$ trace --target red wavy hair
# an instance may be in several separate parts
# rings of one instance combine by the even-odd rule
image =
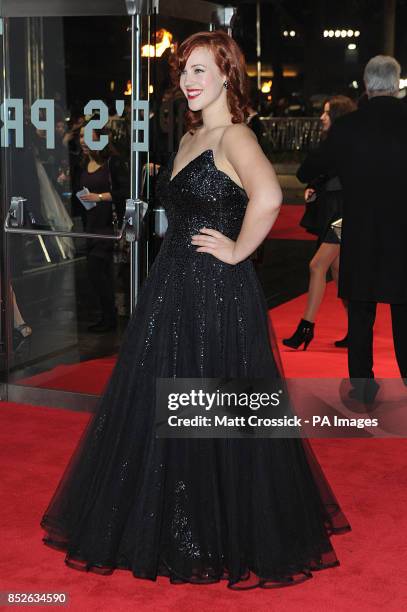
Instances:
[[[180,73],[184,68],[189,56],[194,49],[203,47],[209,49],[213,54],[215,62],[221,73],[225,75],[228,82],[227,95],[227,100],[233,123],[245,122],[249,114],[249,84],[244,55],[235,41],[223,29],[210,32],[204,31],[196,33],[190,36],[181,43],[176,51],[169,59],[171,80],[176,91],[180,86]],[[185,115],[186,127],[188,131],[194,130],[202,125],[202,111],[192,111],[188,109]]]

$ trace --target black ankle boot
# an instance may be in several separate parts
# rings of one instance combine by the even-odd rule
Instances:
[[[289,338],[283,339],[282,343],[286,346],[297,349],[304,343],[304,350],[306,350],[309,344],[312,340],[314,336],[314,328],[315,324],[306,320],[302,319],[301,320],[296,330],[293,335]]]

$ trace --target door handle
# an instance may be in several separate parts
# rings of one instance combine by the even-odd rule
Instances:
[[[8,215],[9,222],[11,227],[22,227],[24,223],[24,203],[26,200],[26,198],[20,197],[11,197],[11,203]]]
[[[138,198],[136,199],[127,199],[126,202],[125,218],[124,216],[126,241],[131,242],[140,240],[140,223],[143,219],[148,209],[148,203]]]
[[[154,215],[154,232],[157,237],[163,238],[167,230],[168,226],[168,221],[165,210],[164,208],[160,206],[153,209]]]
[[[20,196],[15,196],[11,198],[11,204],[4,223],[4,229],[5,233],[9,233],[29,235],[39,235],[65,237],[80,238],[101,239],[119,241],[125,233],[128,242],[139,240],[139,215],[140,205],[145,214],[148,204],[140,200],[134,200],[130,198],[126,200],[126,208],[121,227],[118,233],[114,235],[83,232],[74,232],[66,230],[37,229],[27,228],[24,227],[24,203],[28,200]]]

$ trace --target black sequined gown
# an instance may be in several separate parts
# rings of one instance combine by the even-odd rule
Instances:
[[[250,260],[234,265],[226,264],[206,253],[198,253],[190,238],[203,226],[215,228],[234,239],[239,233],[248,199],[245,192],[215,165],[212,150],[205,150],[170,181],[172,162],[161,170],[158,181],[159,196],[167,212],[169,227],[160,251],[145,282],[134,315],[129,324],[115,368],[97,410],[89,422],[42,519],[45,544],[66,551],[65,561],[70,567],[107,574],[115,568],[130,569],[135,577],[153,579],[162,574],[174,582],[210,583],[226,578],[229,588],[269,587],[294,584],[311,576],[311,571],[339,564],[328,536],[350,528],[307,442],[297,439],[156,439],[154,435],[155,377],[280,377],[280,367],[274,355],[265,299]]]

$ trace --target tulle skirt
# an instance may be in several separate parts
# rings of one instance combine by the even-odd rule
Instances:
[[[329,536],[351,529],[308,443],[300,439],[185,439],[155,438],[155,398],[157,377],[186,377],[251,376],[283,378],[264,296],[251,262],[247,260],[236,266],[229,266],[211,257],[198,257],[182,262],[167,257],[162,248],[141,293],[135,313],[129,324],[114,371],[96,411],[88,423],[42,519],[45,544],[65,552],[65,564],[76,569],[110,575],[116,568],[130,570],[135,577],[154,580],[159,576],[167,576],[172,583],[212,583],[224,579],[230,588],[245,589],[257,587],[270,588],[295,584],[311,577],[313,571],[339,565]]]

